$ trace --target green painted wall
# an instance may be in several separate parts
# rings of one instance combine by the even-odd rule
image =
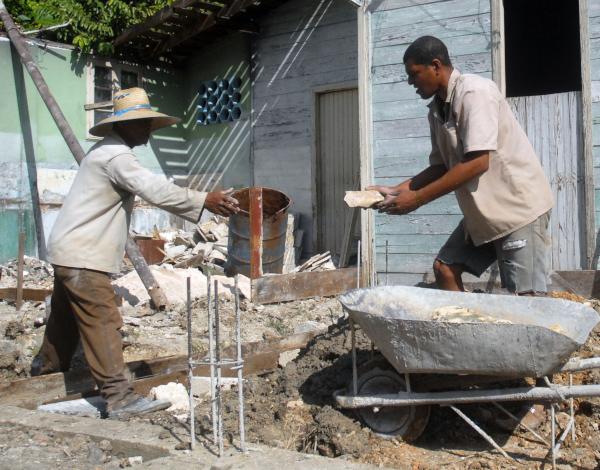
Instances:
[[[36,247],[25,153],[25,137],[31,136],[30,144],[35,158],[39,182],[50,184],[50,193],[40,188],[45,234],[47,238],[58,208],[46,205],[64,196],[68,190],[70,180],[76,172],[77,165],[26,70],[21,65],[17,55],[12,53],[8,40],[0,39],[0,98],[2,105],[0,116],[0,263],[16,256],[19,225],[18,212],[24,211],[27,237],[27,255],[36,255]],[[86,112],[83,107],[88,101],[87,92],[87,65],[89,57],[80,55],[66,47],[53,46],[43,47],[31,45],[30,51],[50,89],[83,148],[87,151],[97,140],[86,139]],[[151,103],[157,110],[178,116],[183,116],[187,93],[182,72],[177,70],[167,71],[145,66],[141,71],[144,86],[150,95]],[[156,172],[162,172],[170,165],[172,148],[184,148],[186,127],[181,123],[177,126],[159,131],[153,136],[149,145],[136,148],[135,152],[144,166]]]

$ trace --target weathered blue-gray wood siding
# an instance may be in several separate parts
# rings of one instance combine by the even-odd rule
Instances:
[[[453,64],[463,72],[474,73],[491,78],[491,24],[489,0],[447,0],[443,1],[409,0],[385,0],[374,4],[371,23],[372,47],[373,156],[375,180],[379,184],[394,184],[414,175],[428,165],[428,155],[431,148],[427,118],[427,102],[419,98],[414,89],[407,84],[402,59],[405,50],[414,39],[425,34],[431,34],[443,40],[448,46]],[[376,268],[379,273],[385,272],[387,267],[389,282],[413,284],[422,280],[424,274],[431,271],[434,256],[462,217],[454,196],[448,195],[406,216],[377,215],[375,220]],[[389,250],[386,263],[385,248],[387,240]]]
[[[253,59],[253,164],[255,184],[281,189],[291,196],[294,203],[292,210],[301,214],[301,227],[304,231],[304,253],[312,253],[313,231],[314,182],[316,177],[313,173],[314,143],[315,90],[323,90],[324,86],[357,81],[357,37],[356,8],[348,2],[337,0],[290,0],[271,12],[260,24],[261,32],[254,44]]]
[[[588,9],[589,21],[588,26],[590,45],[590,69],[592,97],[593,143],[594,177],[595,197],[595,210],[596,229],[600,235],[600,0],[588,0]],[[599,253],[597,240],[595,259],[597,263]]]
[[[582,112],[581,93],[577,91],[546,95],[509,98],[508,101],[517,119],[526,133],[540,161],[551,186],[554,200],[550,224],[550,231],[552,239],[551,253],[551,268],[555,270],[574,270],[582,268],[582,249],[585,245],[584,236],[585,232],[583,207],[584,201],[584,163],[581,120]]]

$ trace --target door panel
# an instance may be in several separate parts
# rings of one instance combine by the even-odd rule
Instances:
[[[330,251],[333,257],[339,256],[347,218],[352,216],[352,212],[343,201],[345,190],[358,189],[360,165],[359,152],[358,104],[358,93],[357,89],[321,93],[317,97],[317,219],[317,244],[319,252]],[[360,234],[360,223],[356,223],[355,234]]]
[[[551,268],[555,270],[572,270],[581,269],[584,228],[583,198],[583,154],[581,124],[582,109],[580,92],[568,92],[555,94],[509,98],[507,99],[517,119],[525,131],[539,158],[552,188],[555,203],[551,218],[552,252]]]

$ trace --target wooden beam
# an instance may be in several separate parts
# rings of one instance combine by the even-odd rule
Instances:
[[[203,18],[197,20],[191,25],[183,29],[180,34],[162,43],[153,53],[155,55],[160,55],[196,35],[211,28],[217,24],[217,20],[226,14],[230,17],[235,15],[249,6],[255,3],[256,0],[235,0],[232,4],[223,6],[218,12],[214,12]],[[235,2],[235,9],[233,4]]]
[[[358,76],[359,110],[360,172],[360,189],[373,184],[373,156],[372,152],[373,144],[372,94],[371,55],[372,47],[371,40],[371,14],[368,1],[363,6],[357,9],[358,37]],[[361,281],[361,286],[371,286],[376,278],[374,240],[375,234],[374,210],[361,211]]]
[[[356,287],[357,281],[357,268],[345,268],[329,271],[294,273],[262,277],[252,281],[252,302],[265,304],[321,296],[330,296],[340,294]]]
[[[107,101],[95,103],[84,104],[84,110],[88,111],[91,110],[103,108],[109,108],[113,106],[113,104],[112,99],[111,101]]]
[[[162,9],[151,17],[147,19],[143,22],[128,29],[123,32],[113,41],[113,45],[117,47],[126,43],[138,36],[163,23],[174,16],[176,8],[186,8],[196,3],[196,0],[176,0],[173,4]]]
[[[263,275],[262,266],[263,232],[263,197],[262,188],[258,187],[251,187],[249,193],[249,210],[250,232],[250,278],[255,279],[259,278]]]
[[[505,65],[504,32],[504,8],[502,0],[492,0],[491,10],[492,32],[492,77],[504,97],[506,94]]]
[[[24,259],[25,237],[26,235],[23,227],[20,227],[20,230],[18,238],[18,257],[17,280],[16,297],[15,302],[16,310],[20,311],[23,301],[23,283]],[[20,224],[23,224],[23,217],[20,213]]]
[[[242,7],[244,0],[233,0],[227,8],[219,17],[228,19],[232,16],[239,12]]]
[[[255,22],[250,20],[235,19],[231,20],[219,22],[219,25],[227,30],[250,34],[258,34],[260,31],[259,25]]]
[[[52,289],[24,288],[22,290],[22,300],[27,301],[44,301],[47,296],[52,294]],[[0,299],[13,301],[17,299],[17,288],[0,288]]]
[[[595,194],[594,180],[593,131],[592,95],[591,84],[589,27],[588,0],[579,0],[580,50],[582,90],[581,89],[582,105],[582,135],[584,208],[583,208],[585,244],[583,248],[582,264],[584,269],[596,269],[598,261],[595,257],[596,245]]]
[[[57,373],[17,380],[0,384],[0,404],[34,408],[41,404],[97,394],[96,385],[88,369],[61,373]],[[280,353],[290,350],[302,348],[320,332],[313,331],[272,340],[243,344],[242,351],[244,362],[244,376],[267,372],[277,367]],[[145,393],[154,386],[178,380],[183,381],[187,373],[188,361],[187,356],[171,356],[152,360],[131,362],[126,365],[136,391]],[[195,375],[209,376],[208,367],[203,365],[195,368]],[[236,353],[235,346],[224,349],[224,357],[234,357]],[[236,377],[237,372],[225,368],[222,375]]]

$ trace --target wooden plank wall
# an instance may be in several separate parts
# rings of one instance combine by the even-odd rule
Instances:
[[[260,34],[254,43],[252,56],[253,94],[253,147],[254,179],[256,184],[279,189],[287,193],[294,200],[291,210],[301,214],[301,227],[304,231],[304,254],[311,254],[313,238],[314,171],[313,166],[315,140],[314,122],[315,114],[315,89],[322,89],[328,85],[357,82],[357,36],[356,7],[343,0],[290,0],[281,5],[260,22]]]
[[[580,210],[583,203],[583,162],[581,125],[582,105],[580,91],[556,94],[513,98],[507,99],[514,113],[526,133],[539,158],[552,188],[555,204],[552,211],[551,224],[552,245],[551,268],[557,270],[576,270],[582,268],[582,249],[584,245],[584,212]]]
[[[600,233],[600,0],[588,0],[588,9],[589,21],[588,25],[589,37],[590,72],[591,78],[592,110],[593,130],[592,129],[593,142],[594,179],[595,195],[595,217],[597,234],[596,239],[596,246],[594,258],[594,264],[598,265],[598,260],[600,253],[600,249],[598,239],[598,233]]]
[[[421,100],[413,88],[407,84],[402,59],[404,51],[413,40],[422,35],[433,35],[443,40],[448,46],[453,64],[464,73],[474,73],[491,78],[491,21],[489,0],[383,0],[373,3],[372,25],[373,57],[372,77],[373,83],[373,153],[375,180],[379,184],[393,184],[412,176],[428,165],[428,155],[431,149],[427,116],[427,101]],[[377,215],[375,223],[376,267],[380,274],[386,271],[385,245],[387,240],[389,247],[387,267],[389,283],[414,284],[422,280],[425,273],[430,272],[435,254],[462,218],[454,195],[448,195],[406,216]]]

